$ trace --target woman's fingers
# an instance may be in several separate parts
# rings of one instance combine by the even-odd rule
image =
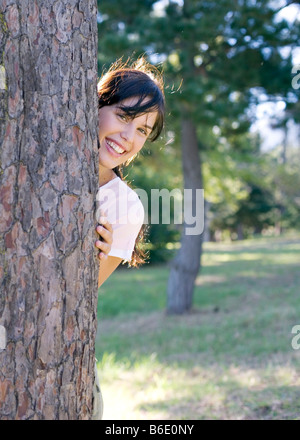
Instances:
[[[95,244],[95,246],[101,251],[97,254],[99,255],[97,255],[99,260],[106,260],[108,258],[108,254],[110,250],[110,247],[109,250],[105,249],[102,252],[101,247],[102,242],[97,241]],[[100,242],[100,246],[99,244]]]
[[[100,239],[95,242],[95,245],[100,251],[98,255],[98,258],[103,260],[106,259],[111,249],[113,233],[113,230],[111,224],[107,221],[106,217],[102,217],[98,220],[103,224],[96,227],[96,231],[99,235]]]
[[[104,241],[110,244],[112,244],[112,229],[110,224],[106,224],[105,226],[98,225],[96,229],[97,232]]]
[[[95,244],[96,247],[103,252],[107,254],[109,253],[111,248],[111,244],[98,240],[97,240]]]
[[[98,254],[98,258],[101,260],[106,260],[110,251],[111,247],[112,246],[99,240],[98,239],[95,243],[96,248],[100,250],[100,251]]]

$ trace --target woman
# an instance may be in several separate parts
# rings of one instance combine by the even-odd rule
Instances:
[[[99,112],[99,188],[97,196],[100,211],[105,213],[107,218],[100,217],[97,231],[102,239],[96,241],[95,245],[100,251],[99,288],[122,262],[128,261],[131,266],[136,266],[144,262],[144,255],[140,247],[143,237],[144,208],[136,193],[123,181],[122,166],[129,164],[142,148],[147,140],[153,141],[158,138],[163,128],[165,105],[162,78],[153,66],[141,59],[132,65],[122,65],[118,62],[113,65],[107,73],[103,75],[98,84]],[[96,368],[96,375],[94,391],[94,410],[93,419],[98,420],[102,418],[103,404]]]
[[[101,261],[99,273],[99,288],[122,262],[128,261],[131,266],[136,266],[144,262],[144,256],[140,248],[143,234],[143,225],[144,215],[143,206],[135,192],[124,182],[122,175],[122,166],[129,164],[142,148],[147,140],[153,141],[158,138],[163,127],[165,106],[162,79],[157,70],[142,58],[132,65],[122,65],[118,62],[113,65],[107,73],[103,75],[98,84],[99,110],[99,190],[97,197],[101,210],[106,213],[108,222],[105,226],[112,224],[113,238],[108,256]],[[94,244],[103,252],[103,243],[99,240]],[[98,233],[103,235],[105,229],[100,224],[97,228]],[[104,223],[106,219],[100,218],[99,222]]]

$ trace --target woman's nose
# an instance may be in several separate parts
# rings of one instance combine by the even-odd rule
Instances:
[[[135,131],[133,124],[129,123],[123,128],[123,129],[121,133],[121,137],[126,141],[128,142],[132,142],[134,137],[134,129]]]

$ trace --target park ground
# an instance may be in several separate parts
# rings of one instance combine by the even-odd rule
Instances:
[[[300,235],[292,235],[275,238],[261,238],[231,243],[205,243],[201,271],[196,281],[193,310],[189,314],[178,316],[170,316],[165,314],[166,288],[169,271],[168,265],[150,265],[137,269],[120,268],[100,289],[98,307],[98,334],[96,344],[98,367],[104,401],[104,420],[212,420],[300,419],[300,339],[293,344],[292,328],[300,323]]]

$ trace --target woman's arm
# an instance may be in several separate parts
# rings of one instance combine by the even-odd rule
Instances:
[[[99,235],[101,239],[96,241],[95,246],[100,250],[98,257],[100,261],[100,264],[98,280],[98,286],[99,288],[108,277],[109,277],[122,261],[122,259],[117,257],[108,256],[110,251],[112,242],[113,234],[113,230],[111,225],[105,217],[101,217],[102,225],[97,225],[96,231]]]
[[[106,279],[110,276],[119,265],[122,261],[122,259],[118,257],[116,257],[108,256],[105,260],[101,260],[99,269],[98,284],[98,288],[103,284]]]

